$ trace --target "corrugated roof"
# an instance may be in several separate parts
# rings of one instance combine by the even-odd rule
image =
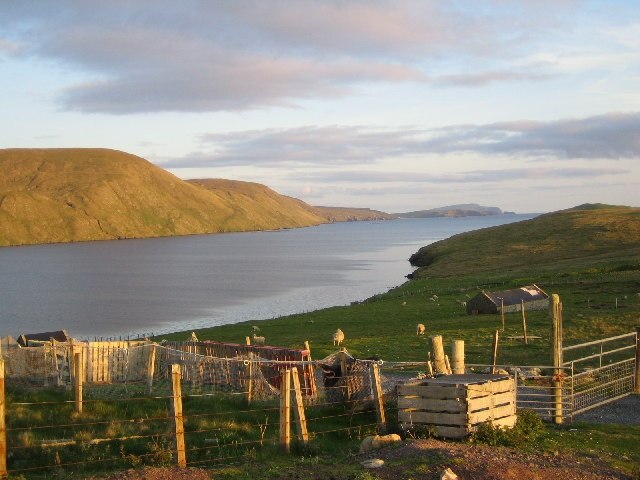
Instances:
[[[483,292],[498,306],[500,306],[503,299],[505,306],[519,304],[523,301],[526,303],[532,301],[549,298],[547,294],[535,285],[529,285],[517,289],[494,292]]]

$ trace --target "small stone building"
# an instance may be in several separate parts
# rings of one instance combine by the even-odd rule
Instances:
[[[525,303],[525,310],[542,310],[548,308],[549,302],[549,296],[535,284],[516,289],[496,292],[489,292],[483,291],[468,301],[466,308],[467,314],[493,314],[500,313],[504,305],[504,313],[521,311],[521,304]]]

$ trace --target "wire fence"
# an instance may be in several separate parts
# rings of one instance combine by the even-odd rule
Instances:
[[[214,356],[193,342],[173,346],[142,342],[127,346],[95,345],[54,345],[50,348],[32,347],[2,351],[6,389],[6,460],[8,473],[43,479],[52,472],[90,472],[150,465],[219,466],[263,458],[282,448],[287,429],[292,430],[289,441],[303,448],[309,441],[330,447],[338,439],[359,439],[398,424],[397,385],[417,383],[432,376],[425,362],[390,362],[356,359],[344,350],[317,361],[298,351],[245,346],[229,347],[228,357]],[[636,366],[632,358],[610,363],[599,360],[603,368],[578,370],[573,362],[563,366],[467,365],[467,372],[490,373],[496,370],[515,378],[515,403],[518,409],[532,409],[544,418],[562,417],[570,420],[576,412],[632,391]],[[619,346],[614,345],[612,354],[620,354]],[[179,371],[176,391],[176,365]]]

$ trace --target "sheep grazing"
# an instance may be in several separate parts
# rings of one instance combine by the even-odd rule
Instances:
[[[337,329],[335,333],[333,335],[333,342],[334,346],[339,346],[344,340],[345,336],[342,330],[341,329]]]
[[[424,324],[418,324],[416,330],[416,334],[419,335],[424,335],[426,331],[426,328]]]
[[[265,337],[263,336],[258,336],[255,334],[253,334],[253,343],[257,345],[264,345],[265,343]]]
[[[259,327],[255,325],[253,325],[252,328],[252,330],[254,334],[258,332],[260,332],[260,327]]]

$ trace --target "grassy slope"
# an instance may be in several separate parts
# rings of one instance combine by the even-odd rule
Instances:
[[[640,259],[640,208],[604,206],[595,209],[591,204],[577,208],[545,215],[530,220],[458,235],[425,247],[411,257],[412,265],[423,267],[415,273],[416,277],[462,275],[513,270],[526,271],[566,269],[570,270],[585,264],[615,264],[630,258]]]
[[[130,238],[298,227],[319,224],[325,220],[298,206],[289,199],[264,188],[261,195],[251,196],[241,191],[259,190],[258,186],[250,185],[240,189],[241,182],[236,182],[234,187],[213,191],[188,183],[136,156],[108,149],[7,149],[0,152],[0,246],[40,243]]]

